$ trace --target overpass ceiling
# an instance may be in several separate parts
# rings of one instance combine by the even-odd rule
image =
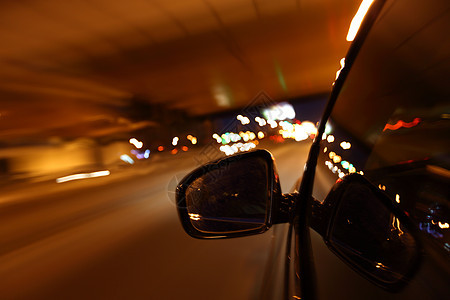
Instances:
[[[24,0],[20,1],[0,1],[0,122],[3,129],[9,129],[11,134],[27,130],[45,122],[49,128],[73,126],[80,122],[118,117],[120,113],[110,107],[124,107],[138,101],[184,111],[194,117],[247,106],[262,91],[276,101],[329,92],[341,59],[350,45],[345,40],[349,24],[359,5],[359,0],[136,0],[119,1],[99,0]]]
[[[20,89],[25,86],[77,92],[88,99],[113,102],[138,97],[147,101],[185,110],[194,116],[244,106],[263,89],[274,99],[293,98],[329,91],[341,57],[345,55],[349,45],[345,38],[348,26],[359,5],[359,1],[317,0],[300,1],[292,0],[153,0],[110,1],[106,0],[26,0],[22,1],[1,1],[0,6],[0,89]]]

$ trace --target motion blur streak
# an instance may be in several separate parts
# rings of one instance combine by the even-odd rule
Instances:
[[[383,130],[383,131],[390,130],[397,130],[401,128],[409,128],[413,127],[417,125],[421,122],[421,119],[419,118],[415,118],[413,121],[408,123],[403,121],[404,120],[399,120],[396,124],[390,125],[392,124],[386,124],[384,129]]]
[[[143,144],[140,140],[139,142],[136,138],[132,138],[129,140],[130,144],[133,144],[136,148],[141,149],[143,146]]]
[[[107,176],[110,175],[110,171],[106,170],[104,171],[100,171],[89,173],[83,173],[70,175],[58,178],[56,180],[57,183],[62,183],[75,180],[92,178],[99,177]]]

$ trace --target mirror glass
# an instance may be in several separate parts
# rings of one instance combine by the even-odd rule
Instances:
[[[194,228],[202,232],[217,233],[235,232],[258,229],[264,227],[266,223],[271,190],[269,172],[270,168],[267,161],[263,158],[255,156],[251,156],[234,160],[225,160],[221,162],[219,167],[215,166],[208,172],[193,181],[186,189],[186,202],[188,215]]]
[[[418,256],[418,247],[414,238],[396,216],[380,201],[379,196],[370,188],[357,182],[347,187],[343,194],[332,225],[329,240],[332,247],[342,256],[356,268],[383,283],[393,284],[402,280],[411,270]]]

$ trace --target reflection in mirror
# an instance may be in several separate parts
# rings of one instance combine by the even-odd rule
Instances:
[[[383,204],[373,190],[362,184],[353,184],[346,189],[342,197],[333,222],[329,236],[329,242],[336,251],[359,270],[385,284],[395,284],[405,279],[417,260],[418,256],[418,245],[409,230],[405,228],[398,218]]]
[[[215,233],[222,233],[252,230],[264,227],[266,223],[270,191],[269,182],[269,167],[267,161],[260,157],[255,156],[228,162],[218,168],[214,168],[193,181],[186,189],[186,199],[187,211],[190,218],[190,221],[194,228],[202,232]]]

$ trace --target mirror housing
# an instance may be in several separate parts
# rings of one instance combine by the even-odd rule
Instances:
[[[361,175],[355,173],[346,176],[335,184],[322,204],[315,202],[312,219],[312,227],[322,235],[327,245],[334,253],[362,276],[383,288],[392,291],[396,291],[405,285],[418,267],[420,259],[420,243],[413,224],[406,214],[382,191],[373,185]]]
[[[278,176],[272,155],[267,150],[256,150],[254,151],[223,158],[206,164],[198,168],[183,178],[176,190],[176,198],[178,213],[184,230],[191,236],[197,238],[227,238],[251,235],[266,232],[272,224],[288,222],[288,207],[282,195]]]

